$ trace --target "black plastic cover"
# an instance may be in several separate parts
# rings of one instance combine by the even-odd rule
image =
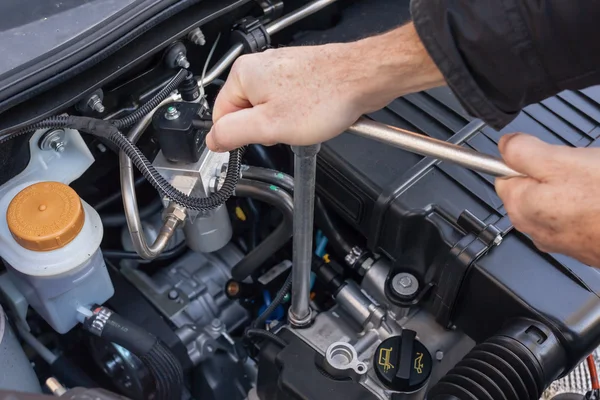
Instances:
[[[539,252],[528,237],[514,230],[501,201],[494,190],[494,179],[490,176],[470,171],[447,162],[442,163],[349,134],[344,134],[323,145],[319,155],[317,183],[319,196],[367,239],[369,248],[390,258],[395,269],[411,272],[436,286],[424,304],[443,325],[456,326],[477,341],[482,341],[499,331],[506,322],[516,317],[527,317],[548,325],[566,349],[568,367],[574,366],[600,344],[600,275],[598,271],[565,256]],[[600,147],[600,86],[580,91],[568,91],[526,108],[512,123],[500,132],[486,128],[466,141],[465,146],[484,153],[499,156],[497,144],[502,135],[511,132],[526,132],[550,143],[579,147]],[[453,139],[471,120],[447,87],[398,98],[383,109],[370,116],[375,120],[444,140]],[[331,30],[304,36],[301,43],[356,39],[372,32],[390,29],[408,18],[408,2],[376,0],[367,4],[359,3],[346,10],[340,24]],[[493,230],[504,234],[504,241],[497,247],[487,239]],[[466,209],[474,218],[464,217]]]

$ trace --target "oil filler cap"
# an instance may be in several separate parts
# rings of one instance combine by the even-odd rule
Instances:
[[[58,249],[63,247],[75,239],[83,227],[85,219],[85,215],[81,200],[77,193],[67,185],[57,182],[39,182],[24,189],[15,196],[9,205],[6,216],[9,229],[14,239],[24,248],[33,251],[49,251]]]
[[[373,364],[376,373],[381,382],[390,389],[395,391],[408,393],[413,392],[423,387],[428,380],[432,369],[432,358],[430,353],[421,342],[416,339],[416,332],[409,330],[403,330],[402,336],[397,336],[391,337],[382,342],[377,349],[374,355]]]

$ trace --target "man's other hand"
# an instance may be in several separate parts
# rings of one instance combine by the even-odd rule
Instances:
[[[530,236],[541,251],[561,253],[575,258],[591,266],[600,267],[600,187],[600,149],[573,148],[548,144],[532,136],[523,134],[504,135],[499,144],[499,149],[506,163],[514,169],[528,176],[524,178],[496,179],[496,188],[516,229]]]

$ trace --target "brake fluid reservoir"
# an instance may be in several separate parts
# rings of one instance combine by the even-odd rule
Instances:
[[[6,209],[6,224],[0,224],[0,234],[4,239],[2,254],[13,281],[34,309],[59,333],[66,333],[78,323],[78,306],[88,307],[94,304],[101,304],[110,298],[114,292],[104,260],[99,248],[103,233],[100,217],[94,209],[82,200],[72,188],[65,184],[57,182],[41,182],[33,184],[16,186],[0,200],[0,209]]]

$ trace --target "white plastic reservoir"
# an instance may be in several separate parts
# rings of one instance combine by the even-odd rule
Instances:
[[[114,291],[100,248],[103,230],[99,215],[91,206],[84,202],[68,184],[82,174],[93,162],[93,158],[77,131],[66,131],[67,143],[63,152],[41,150],[37,145],[40,133],[36,133],[30,142],[31,160],[25,171],[5,185],[0,188],[0,254],[8,269],[10,278],[32,307],[59,333],[66,333],[78,323],[78,308],[103,303],[113,295]]]

